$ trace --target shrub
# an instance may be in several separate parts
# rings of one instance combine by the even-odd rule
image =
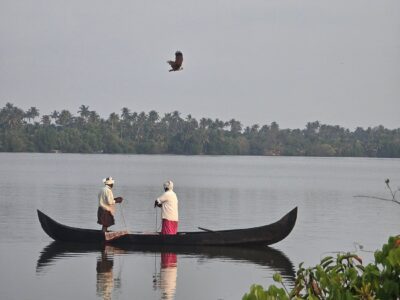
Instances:
[[[389,238],[388,243],[383,245],[382,250],[376,251],[374,255],[375,261],[364,267],[361,259],[358,255],[350,253],[342,254],[338,254],[336,259],[330,256],[323,258],[319,264],[311,268],[304,268],[302,262],[299,266],[296,276],[294,287],[290,290],[287,289],[280,274],[275,274],[273,278],[275,282],[281,283],[281,288],[271,285],[266,291],[259,285],[252,285],[249,293],[243,296],[242,300],[263,300],[316,299],[363,299],[367,300],[374,299],[398,299],[400,295],[400,236]]]

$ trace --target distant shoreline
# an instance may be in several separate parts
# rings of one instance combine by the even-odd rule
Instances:
[[[238,155],[222,154],[218,155],[204,154],[172,154],[166,153],[162,154],[132,153],[83,153],[69,152],[71,153],[63,152],[54,153],[52,152],[0,152],[0,155],[5,154],[35,154],[58,155],[94,155],[104,156],[108,155],[115,156],[119,155],[124,156],[160,156],[183,157],[216,157],[255,157],[278,158],[298,158],[333,159],[337,158],[350,159],[386,159],[400,159],[400,157],[377,157],[355,156],[352,157],[348,156],[294,156],[282,155],[278,156],[262,155]]]
[[[276,122],[261,126],[257,124],[245,127],[237,120],[223,121],[218,119],[202,118],[198,121],[190,115],[182,118],[180,113],[176,111],[160,116],[156,111],[133,113],[127,108],[122,108],[120,115],[113,112],[107,119],[103,119],[94,111],[89,110],[89,106],[81,105],[77,117],[67,110],[55,111],[49,115],[40,116],[38,108],[32,107],[26,112],[8,102],[0,111],[0,152],[56,153],[107,154],[158,154],[181,155],[232,155],[308,157],[357,157],[400,158],[400,129],[388,129],[381,125],[376,127],[364,129],[359,127],[352,131],[337,125],[327,125],[316,121],[307,123],[304,129],[281,129]]]

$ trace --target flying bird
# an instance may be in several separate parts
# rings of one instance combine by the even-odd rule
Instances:
[[[183,56],[182,52],[178,51],[176,51],[175,54],[175,61],[170,60],[166,62],[171,66],[171,70],[170,68],[169,72],[174,71],[179,71],[183,69],[181,66],[182,66],[183,60]]]

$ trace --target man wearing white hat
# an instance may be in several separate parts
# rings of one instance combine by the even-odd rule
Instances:
[[[100,191],[98,195],[99,204],[97,216],[98,216],[98,224],[102,225],[102,232],[108,232],[107,228],[115,224],[114,213],[115,215],[115,203],[120,203],[123,201],[123,197],[118,197],[114,198],[112,190],[115,181],[112,177],[108,177],[102,180],[105,185]]]
[[[173,183],[170,179],[163,184],[164,192],[160,197],[158,197],[154,204],[154,207],[161,207],[162,211],[161,218],[162,216],[162,229],[161,234],[176,234],[178,227],[178,201],[177,196],[173,190]]]

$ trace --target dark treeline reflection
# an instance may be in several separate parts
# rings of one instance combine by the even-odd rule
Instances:
[[[276,122],[266,125],[256,125],[245,127],[237,120],[223,121],[218,119],[202,118],[198,121],[190,115],[184,117],[177,111],[160,116],[156,111],[136,113],[125,107],[121,109],[121,114],[111,113],[107,119],[102,119],[95,111],[89,110],[89,106],[81,105],[75,116],[68,110],[55,111],[50,114],[41,115],[35,106],[25,111],[8,102],[0,111],[0,152],[55,152],[78,153],[108,153],[214,155],[271,155],[294,156],[336,156],[359,157],[400,157],[400,128],[391,130],[381,126],[364,129],[359,127],[353,131],[342,127],[322,124],[317,121],[307,123],[305,129],[280,129]]]

